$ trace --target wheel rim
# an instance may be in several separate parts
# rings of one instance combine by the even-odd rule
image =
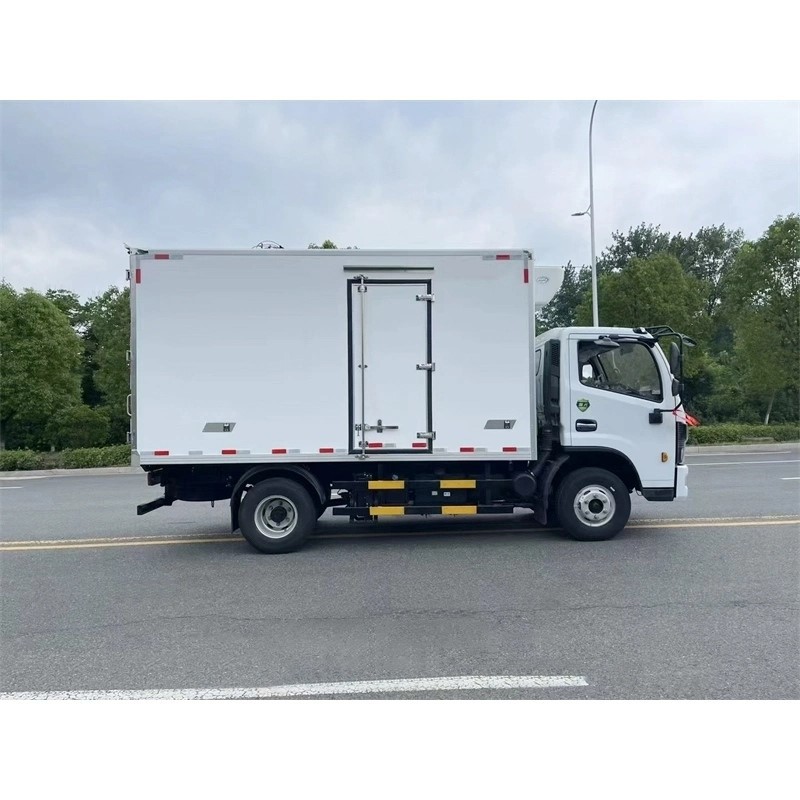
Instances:
[[[591,527],[599,527],[607,523],[614,516],[616,505],[613,493],[608,487],[597,485],[591,485],[583,488],[577,493],[573,506],[575,514],[582,523]]]
[[[291,534],[297,525],[298,517],[297,508],[293,501],[283,496],[270,496],[260,501],[256,508],[254,516],[256,527],[263,536],[272,539],[281,539]]]

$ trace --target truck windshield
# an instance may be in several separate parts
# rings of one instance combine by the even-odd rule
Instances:
[[[607,391],[633,396],[660,403],[663,398],[661,382],[657,365],[649,347],[644,344],[636,342],[622,342],[619,347],[606,349],[599,352],[595,343],[586,341],[578,343],[578,366],[581,383],[587,386]]]

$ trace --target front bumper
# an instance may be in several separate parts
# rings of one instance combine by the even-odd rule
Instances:
[[[676,467],[675,484],[675,498],[685,498],[689,496],[688,479],[688,465],[680,465]]]

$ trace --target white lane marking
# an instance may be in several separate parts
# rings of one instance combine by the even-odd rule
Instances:
[[[36,692],[12,692],[0,693],[0,700],[190,700],[202,699],[217,700],[278,698],[406,692],[498,690],[589,686],[584,676],[545,676],[539,675],[509,676],[464,676],[345,682],[283,685],[261,688],[184,689],[172,690],[115,690]]]
[[[776,451],[758,451],[746,452],[748,451],[736,452],[710,453],[686,453],[686,457],[714,457],[719,456],[719,457],[739,455],[751,455],[774,454],[784,454],[792,452],[791,450]]]
[[[800,480],[800,476],[796,477],[785,477],[781,479],[783,480]]]
[[[766,464],[800,463],[800,459],[794,459],[790,460],[770,460],[754,461],[732,462],[715,462],[693,463],[691,467],[706,466],[737,465]]]
[[[11,481],[30,480],[43,479],[49,476],[17,476],[15,477],[0,477],[0,481]]]
[[[9,489],[18,489],[23,487],[17,486],[2,486],[1,488],[0,486],[0,490]]]

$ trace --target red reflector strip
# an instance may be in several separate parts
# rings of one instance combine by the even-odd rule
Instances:
[[[416,448],[420,449],[427,448],[428,446],[427,442],[416,442],[412,443],[412,448]]]
[[[525,267],[523,270],[523,281],[525,284],[529,283],[529,268]]]
[[[222,455],[234,455],[238,452],[237,451],[236,449],[222,449],[221,452]]]
[[[159,260],[165,260],[170,258],[169,254],[158,253],[154,255],[154,259]]]
[[[158,450],[154,451],[154,456],[169,456],[169,451],[167,450]]]
[[[380,442],[370,443],[368,441],[367,446],[369,448],[382,448],[384,444]]]
[[[329,448],[325,447],[327,448],[319,448],[319,452],[328,454],[329,453],[334,453],[334,448]]]
[[[511,446],[507,447],[503,447],[502,450],[504,452],[517,452],[517,447],[513,446],[514,447]]]
[[[474,452],[476,448],[472,447],[460,447],[460,452]]]
[[[136,267],[135,272],[135,282],[138,284],[142,283],[141,282],[141,269]]]
[[[274,455],[283,454],[287,454],[287,449],[283,448],[279,448],[275,449],[272,449],[271,453]]]
[[[510,260],[510,255],[508,254],[499,254],[495,256],[496,261],[497,260]]]

